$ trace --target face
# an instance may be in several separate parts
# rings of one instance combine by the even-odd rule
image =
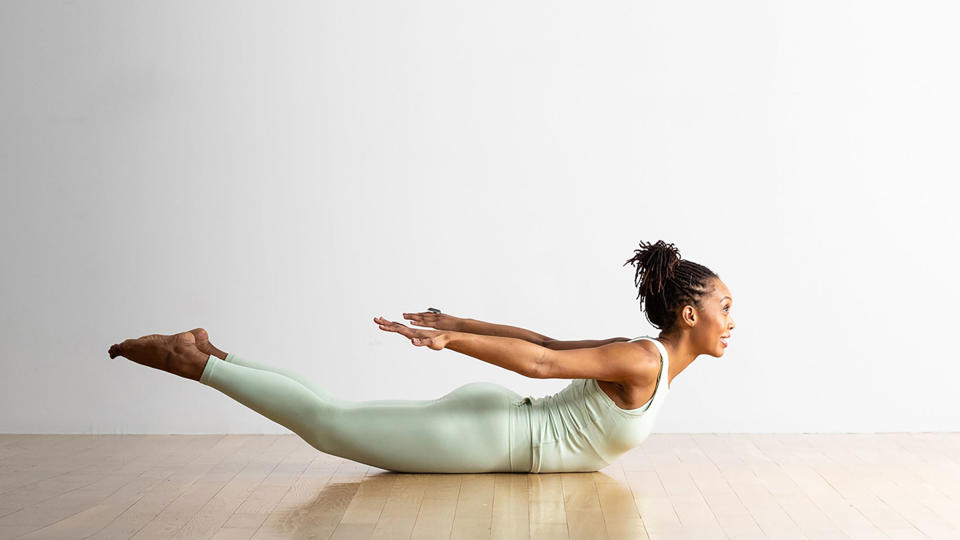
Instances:
[[[693,319],[695,323],[692,329],[692,336],[699,349],[712,356],[719,357],[724,354],[726,346],[722,341],[727,341],[735,325],[732,315],[732,294],[723,282],[718,279],[713,279],[713,292],[707,294],[701,299],[702,307],[696,311],[696,315]],[[687,320],[693,312],[693,306],[684,307],[683,317]]]

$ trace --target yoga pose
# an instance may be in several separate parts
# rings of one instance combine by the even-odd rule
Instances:
[[[414,328],[376,316],[373,320],[381,330],[401,334],[415,346],[437,350],[450,349],[532,378],[574,379],[563,391],[541,398],[524,397],[496,383],[478,382],[466,384],[437,399],[353,401],[341,399],[294,372],[251,361],[215,348],[202,328],[171,335],[149,335],[110,346],[109,357],[124,356],[132,361],[204,383],[289,429],[322,452],[391,471],[419,473],[548,472],[598,471],[646,439],[668,392],[671,381],[701,354],[722,357],[734,323],[731,314],[732,294],[716,274],[700,264],[681,259],[676,246],[659,241],[655,244],[643,243],[625,264],[635,264],[639,297],[649,322],[660,330],[660,336],[562,342],[528,330],[455,317],[432,308],[427,312],[402,314],[412,324],[433,329]]]

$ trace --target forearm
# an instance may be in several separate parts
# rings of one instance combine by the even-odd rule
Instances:
[[[552,341],[552,339],[536,332],[522,328],[512,326],[496,324],[473,319],[465,318],[462,322],[461,326],[458,330],[462,332],[487,336],[506,337],[513,338],[540,345],[547,341]]]
[[[452,331],[444,348],[453,350],[517,373],[525,376],[532,377],[536,367],[543,355],[548,349],[534,343],[518,338],[483,335],[472,333]]]

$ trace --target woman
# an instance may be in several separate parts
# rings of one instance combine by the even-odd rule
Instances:
[[[498,384],[485,382],[468,383],[435,400],[344,401],[295,373],[247,360],[214,347],[202,328],[173,335],[150,335],[111,346],[109,353],[206,384],[293,431],[322,452],[392,471],[417,473],[546,472],[597,471],[646,439],[669,389],[669,382],[701,354],[722,357],[733,326],[730,291],[717,275],[702,265],[681,258],[676,246],[659,241],[655,245],[643,242],[626,264],[637,265],[635,282],[649,322],[660,330],[660,336],[579,341],[558,341],[528,330],[450,316],[432,308],[428,312],[403,314],[413,324],[434,329],[413,328],[375,316],[374,321],[380,329],[407,337],[416,346],[457,351],[529,377],[575,379],[557,394],[540,398],[524,397]]]

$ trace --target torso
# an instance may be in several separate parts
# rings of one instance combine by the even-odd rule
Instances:
[[[629,410],[641,407],[651,399],[656,389],[657,381],[657,374],[660,368],[660,353],[656,345],[647,340],[639,340],[634,342],[647,353],[648,365],[651,375],[648,379],[653,379],[648,383],[631,384],[597,380],[598,385],[620,408]]]

